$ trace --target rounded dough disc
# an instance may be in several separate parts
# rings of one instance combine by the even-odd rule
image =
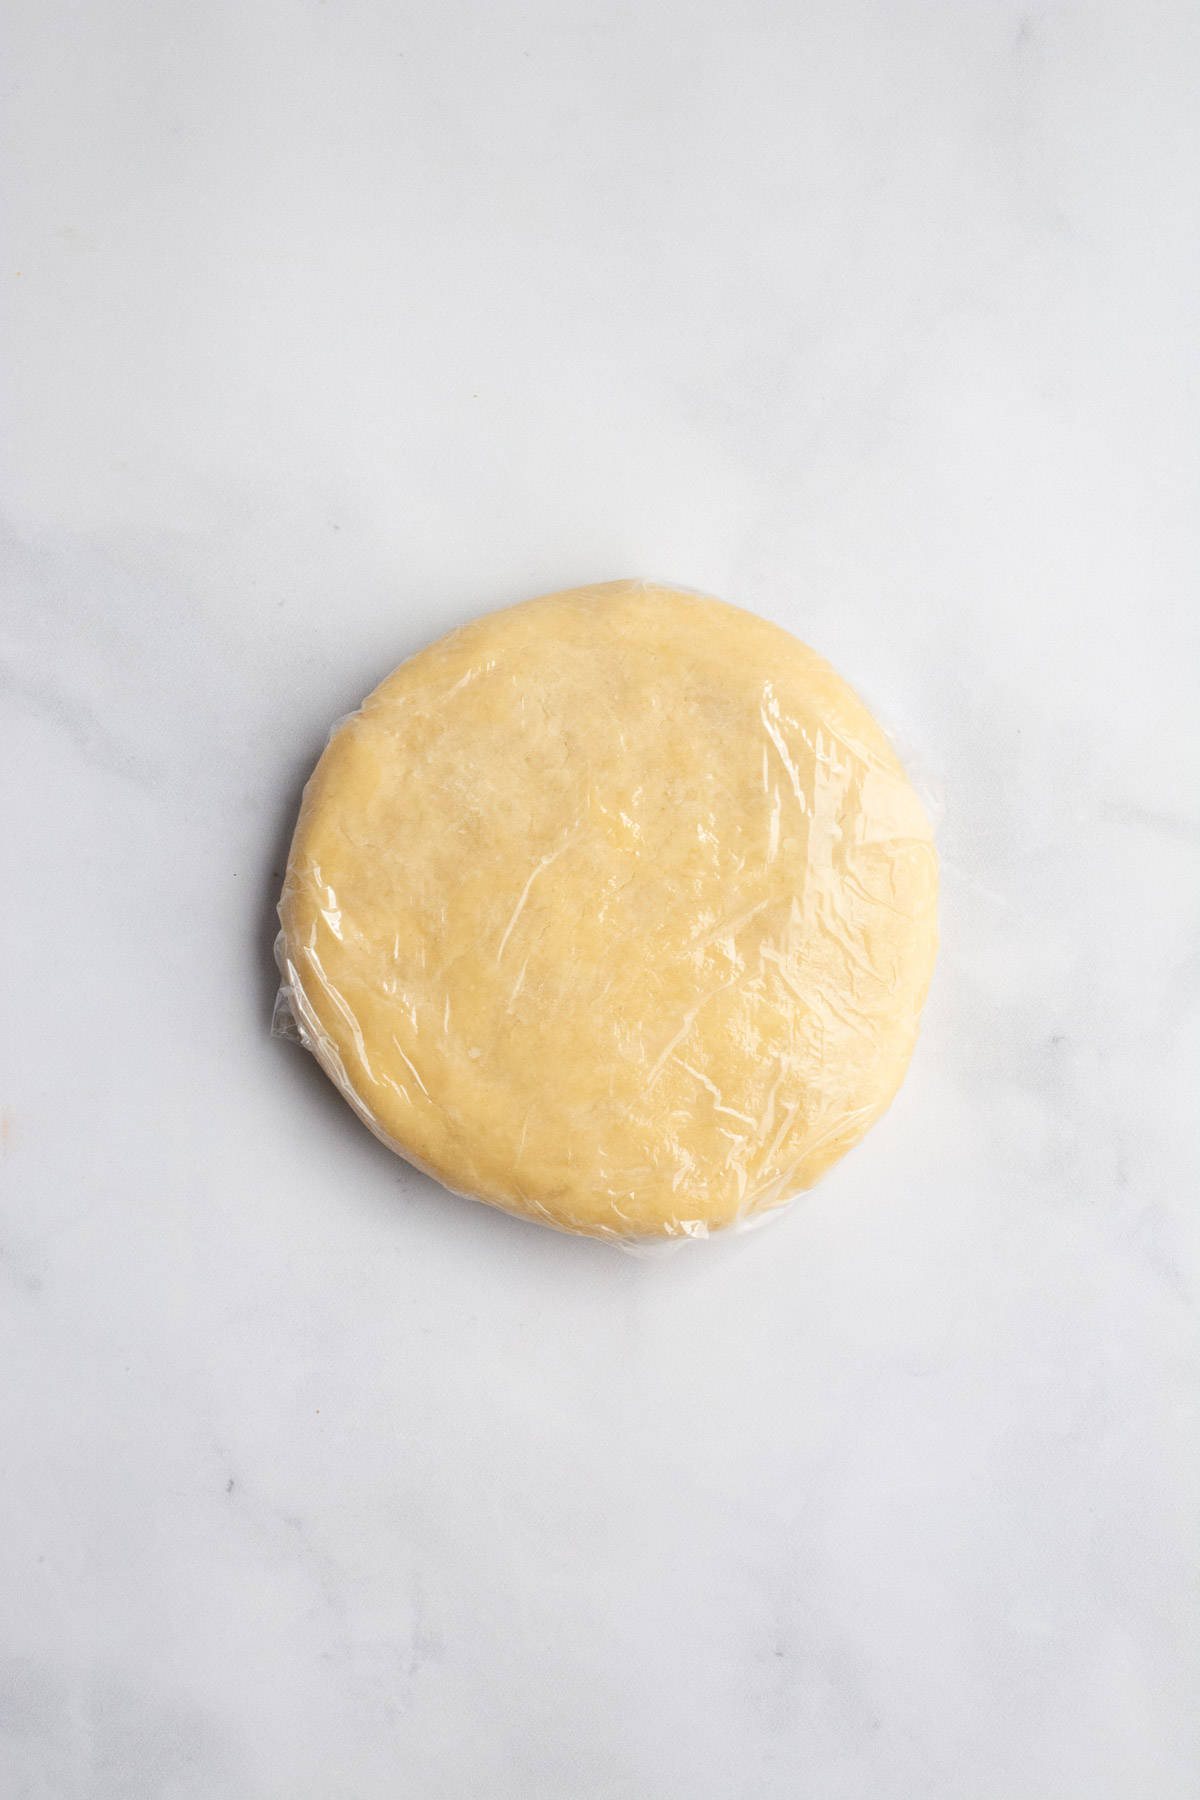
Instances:
[[[929,823],[886,738],[862,704],[825,662],[778,627],[717,601],[633,580],[555,594],[473,621],[401,665],[334,734],[305,792],[281,902],[283,979],[307,1043],[379,1137],[454,1190],[564,1229],[601,1236],[698,1235],[777,1205],[812,1182],[862,1136],[897,1092],[912,1050],[936,951],[936,861]]]

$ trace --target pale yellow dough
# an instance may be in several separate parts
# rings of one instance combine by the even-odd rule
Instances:
[[[719,602],[631,580],[559,593],[475,620],[397,668],[334,735],[305,792],[280,908],[283,979],[305,1040],[366,1121],[392,1147],[457,1191],[569,1231],[605,1236],[699,1235],[779,1204],[815,1180],[861,1137],[894,1096],[909,1061],[936,952],[936,860],[929,823],[886,738],[857,697],[817,655],[776,626]]]

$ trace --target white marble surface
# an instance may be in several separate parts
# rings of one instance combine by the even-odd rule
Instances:
[[[3,927],[0,1261],[0,1795],[23,1800],[1191,1800],[1200,1791],[1199,1114],[1200,30],[1191,4],[719,4],[321,0],[15,0],[5,53]],[[558,586],[640,572],[715,591],[782,621],[824,651],[880,709],[944,803],[944,950],[917,1063],[895,1111],[833,1177],[772,1230],[648,1263],[521,1225],[447,1196],[377,1146],[298,1049],[269,1039],[271,907],[299,785],[331,720],[402,656],[471,613]]]

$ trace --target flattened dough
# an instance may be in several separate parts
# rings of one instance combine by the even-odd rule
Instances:
[[[553,594],[473,621],[402,664],[334,735],[305,791],[280,907],[283,980],[306,1042],[369,1125],[394,1149],[456,1191],[566,1230],[601,1236],[699,1235],[779,1204],[812,1183],[860,1138],[893,1098],[909,1061],[936,952],[936,860],[929,823],[889,743],[861,702],[823,660],[778,627],[723,603],[634,580]]]

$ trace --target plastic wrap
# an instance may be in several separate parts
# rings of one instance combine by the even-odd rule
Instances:
[[[859,1139],[890,1102],[907,1068],[936,951],[936,858],[928,819],[885,736],[857,697],[819,657],[776,626],[717,601],[633,580],[555,594],[473,621],[401,665],[335,730],[303,797],[280,904],[278,1029],[299,1037],[378,1137],[454,1191],[564,1230],[629,1242],[690,1237],[760,1219],[814,1181]]]

